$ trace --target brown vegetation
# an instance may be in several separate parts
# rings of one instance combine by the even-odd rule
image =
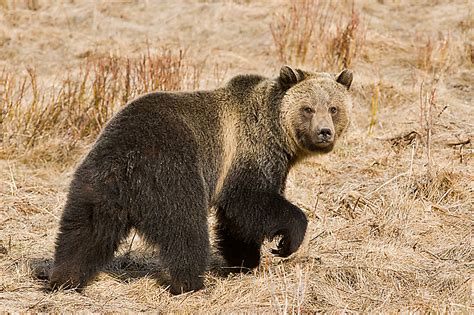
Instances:
[[[364,26],[360,24],[360,15],[353,2],[347,3],[342,7],[334,2],[315,0],[291,0],[289,8],[285,7],[275,14],[273,22],[270,26],[273,39],[281,62],[302,65],[316,65],[320,68],[349,68],[352,64],[352,59],[356,57],[362,48],[364,40]],[[351,10],[346,9],[351,6]]]
[[[92,142],[106,123],[118,109],[132,99],[144,93],[156,90],[180,90],[190,79],[192,88],[199,82],[199,71],[190,71],[191,65],[184,64],[184,52],[180,50],[176,52],[164,50],[154,55],[148,54],[134,59],[118,56],[110,56],[87,60],[80,66],[78,73],[65,75],[57,84],[47,90],[38,86],[38,76],[32,68],[27,68],[27,74],[22,77],[18,77],[4,70],[0,78],[3,91],[2,103],[3,141],[3,153],[20,154],[34,148],[40,144],[59,138],[68,143],[69,149],[73,149],[78,141]]]
[[[474,190],[473,145],[474,92],[472,85],[473,59],[472,4],[461,0],[431,2],[391,1],[277,1],[259,2],[245,1],[181,2],[169,1],[94,1],[0,0],[0,88],[2,140],[0,155],[0,310],[43,312],[220,312],[311,313],[319,311],[353,312],[427,311],[472,313],[472,215]],[[206,290],[174,297],[166,291],[166,277],[153,257],[157,249],[149,248],[133,233],[111,265],[82,293],[64,291],[50,293],[43,290],[54,247],[54,241],[72,170],[110,117],[129,100],[146,91],[210,88],[235,74],[250,71],[275,77],[282,62],[314,70],[337,71],[346,65],[355,71],[353,120],[350,132],[333,154],[308,159],[289,175],[286,196],[305,210],[310,220],[306,241],[297,254],[285,260],[273,257],[266,246],[262,266],[251,274],[220,277],[218,256],[206,278]]]

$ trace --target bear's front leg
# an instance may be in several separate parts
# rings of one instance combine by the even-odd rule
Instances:
[[[270,233],[269,239],[272,239],[276,236],[282,236],[282,237],[278,244],[276,249],[272,249],[271,252],[275,255],[282,257],[288,257],[297,250],[303,242],[308,222],[305,214],[297,207],[291,204],[293,216],[292,221],[285,225],[279,230]]]
[[[277,248],[271,252],[281,257],[287,257],[296,251],[303,241],[307,227],[308,222],[304,212],[277,193],[261,192],[247,190],[235,190],[222,195],[219,201],[217,209],[218,227],[217,225],[218,248],[230,266],[238,267],[253,268],[258,266],[260,259],[260,246],[265,238],[272,239],[276,236],[283,236]]]
[[[228,271],[237,272],[247,272],[259,265],[260,261],[261,240],[245,239],[243,238],[239,229],[228,220],[223,209],[218,209],[217,214],[217,224],[215,229],[216,233],[216,246],[219,251],[227,263],[227,267],[230,267]]]

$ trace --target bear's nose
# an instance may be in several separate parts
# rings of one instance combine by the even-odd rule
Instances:
[[[332,136],[333,134],[330,128],[321,128],[318,133],[318,136],[320,140],[325,141],[330,141],[332,140]]]

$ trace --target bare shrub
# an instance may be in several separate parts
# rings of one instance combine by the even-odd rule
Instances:
[[[320,14],[314,15],[317,2],[310,0],[295,1],[291,0],[289,10],[275,15],[274,20],[270,27],[273,39],[276,46],[279,57],[282,62],[286,63],[290,61],[295,61],[299,63],[305,63],[313,34],[317,17],[322,17],[323,12],[316,12]],[[325,18],[319,25],[323,35],[326,28]]]
[[[353,4],[350,17],[346,23],[341,25],[337,25],[336,31],[329,44],[328,59],[339,68],[343,67],[347,68],[351,66],[353,59],[357,57],[363,46],[365,35],[360,29],[360,17]]]
[[[440,34],[440,36],[437,40],[431,37],[421,38],[418,36],[416,40],[419,44],[417,46],[417,65],[420,69],[436,73],[447,70],[452,63],[451,56],[454,48],[451,44],[451,39],[449,34],[446,35]]]
[[[110,56],[87,60],[81,67],[78,73],[68,75],[49,89],[43,89],[38,86],[36,72],[28,68],[27,75],[20,76],[4,71],[0,74],[0,85],[2,109],[2,137],[4,153],[9,151],[22,152],[34,147],[39,142],[57,137],[74,143],[82,139],[94,138],[118,109],[130,100],[143,93],[158,90],[179,90],[188,85],[197,86],[201,68],[184,63],[184,51],[163,50],[158,54],[149,53],[137,59],[114,56]]]
[[[270,27],[273,39],[280,61],[284,63],[317,65],[318,69],[349,67],[360,52],[363,47],[365,36],[365,31],[362,25],[359,14],[352,2],[352,11],[348,16],[346,11],[339,8],[336,2],[316,0],[291,0],[289,8],[275,15]]]

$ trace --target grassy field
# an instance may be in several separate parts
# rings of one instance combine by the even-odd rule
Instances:
[[[157,312],[232,313],[397,312],[395,311],[472,313],[473,267],[472,236],[474,189],[473,145],[474,127],[474,66],[474,5],[468,0],[423,1],[384,0],[326,1],[321,0],[281,1],[172,1],[0,0],[0,94],[2,131],[0,161],[0,311],[33,312]],[[216,87],[238,73],[257,73],[274,77],[283,63],[311,70],[336,72],[347,66],[354,71],[352,120],[349,132],[333,153],[304,161],[289,174],[286,196],[305,211],[310,220],[305,242],[298,252],[288,259],[275,258],[267,251],[272,244],[265,244],[262,265],[251,274],[221,276],[221,259],[214,254],[204,290],[173,297],[166,289],[167,277],[154,257],[158,249],[149,247],[132,233],[112,262],[83,293],[64,291],[52,293],[45,291],[59,220],[73,170],[110,117],[130,99],[150,90],[186,90]]]

